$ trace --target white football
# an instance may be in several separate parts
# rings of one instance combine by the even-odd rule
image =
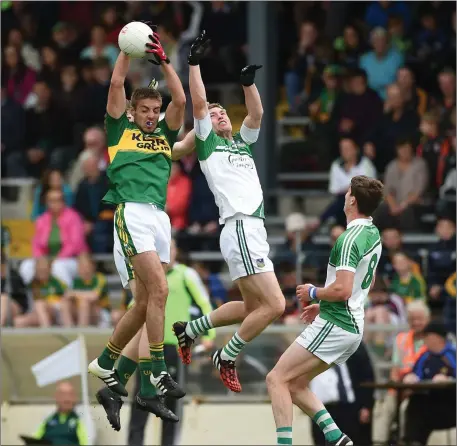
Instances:
[[[151,42],[148,36],[153,34],[152,29],[147,24],[140,22],[131,22],[123,27],[119,34],[118,43],[121,50],[130,57],[135,58],[142,58],[145,56],[146,44]]]

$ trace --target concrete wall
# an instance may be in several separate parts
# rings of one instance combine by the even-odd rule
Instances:
[[[185,406],[184,413],[184,418],[181,422],[181,445],[232,445],[236,444],[249,445],[276,445],[275,427],[270,404],[190,404]],[[50,405],[10,405],[4,404],[2,408],[1,419],[1,444],[20,445],[19,435],[32,434],[41,421],[55,409]],[[99,405],[92,407],[92,414],[97,432],[97,444],[126,445],[127,428],[130,414],[130,408],[127,404],[122,408],[121,419],[122,429],[119,433],[112,430],[107,421],[103,410]],[[294,407],[294,444],[311,445],[310,419]],[[456,445],[455,429],[450,432],[442,431],[433,432],[428,445]],[[148,424],[145,441],[145,445],[157,445],[160,431],[160,424],[158,418],[150,416]]]

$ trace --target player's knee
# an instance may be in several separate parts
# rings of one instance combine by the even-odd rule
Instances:
[[[276,386],[281,383],[281,376],[278,372],[277,370],[273,369],[267,374],[266,379],[266,383],[268,388],[271,388]]]
[[[134,309],[139,313],[146,313],[148,305],[148,303],[147,299],[135,299],[135,305],[131,308]]]
[[[285,310],[285,305],[286,305],[284,296],[281,293],[280,295],[274,296],[270,301],[270,305],[269,305],[271,317],[272,320],[275,320],[282,316]]]

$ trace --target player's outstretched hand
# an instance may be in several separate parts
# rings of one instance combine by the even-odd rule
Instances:
[[[170,61],[165,52],[160,41],[159,35],[153,30],[153,34],[149,36],[151,43],[147,43],[146,45],[148,49],[146,49],[146,53],[151,54],[155,57],[152,59],[148,59],[148,61],[156,65],[159,65],[163,63],[169,63]]]
[[[314,287],[314,285],[312,284],[305,284],[303,285],[298,285],[296,291],[297,296],[303,304],[304,303],[309,302],[311,299],[309,293],[310,288]]]
[[[241,70],[240,79],[241,84],[244,86],[248,87],[254,84],[255,77],[256,71],[263,67],[261,66],[263,65],[248,65]]]
[[[305,323],[310,324],[312,323],[319,313],[320,308],[319,304],[313,304],[304,308],[304,309],[300,317],[301,320]]]
[[[206,38],[206,32],[204,29],[201,34],[197,37],[191,46],[190,52],[188,58],[188,65],[199,65],[200,61],[204,55],[211,41],[211,40]]]

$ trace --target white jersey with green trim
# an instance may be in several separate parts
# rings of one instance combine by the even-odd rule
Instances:
[[[263,193],[252,154],[252,147],[258,138],[259,129],[250,129],[243,124],[239,133],[234,134],[232,140],[218,136],[213,130],[209,113],[202,119],[194,119],[194,125],[196,136],[196,150],[202,171],[206,177],[209,187],[213,194],[220,213],[220,223],[224,224],[226,219],[231,217],[238,213],[254,217],[264,218],[264,210]]]
[[[375,276],[376,270],[382,251],[381,239],[377,227],[373,225],[371,218],[360,218],[352,221],[347,225],[347,229],[337,240],[331,252],[327,272],[326,287],[335,281],[337,271],[346,270],[354,273],[354,281],[351,295],[347,302],[336,302],[320,301],[320,317],[333,323],[343,329],[352,333],[362,333],[364,322],[364,304]]]

